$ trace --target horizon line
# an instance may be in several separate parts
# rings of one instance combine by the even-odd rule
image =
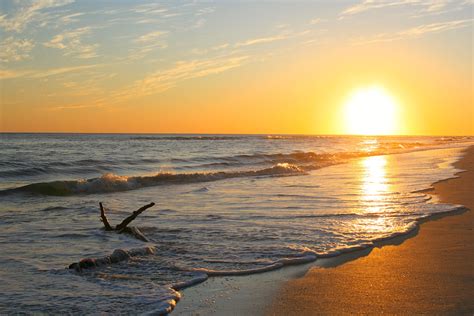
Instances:
[[[376,135],[354,134],[316,134],[294,133],[203,133],[181,132],[68,132],[58,131],[54,132],[44,131],[38,132],[20,131],[0,131],[0,134],[61,134],[98,135],[217,135],[240,136],[263,136],[267,135],[286,136],[314,136],[337,137],[474,137],[474,134],[468,135],[470,134],[404,134]]]

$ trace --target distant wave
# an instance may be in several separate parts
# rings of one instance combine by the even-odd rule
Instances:
[[[162,172],[153,175],[139,176],[123,176],[112,173],[105,173],[101,177],[86,179],[34,183],[19,187],[0,191],[0,195],[22,192],[58,196],[105,193],[133,190],[146,187],[170,184],[182,184],[204,182],[243,177],[268,176],[300,175],[309,171],[345,162],[351,159],[386,154],[388,150],[383,150],[329,153],[302,152],[284,153],[260,153],[218,157],[212,157],[219,162],[205,164],[197,167],[215,167],[220,166],[228,168],[233,167],[247,167],[252,170],[240,170],[180,173]],[[394,152],[393,148],[406,149],[421,146],[417,143],[405,144],[401,147],[395,144],[388,145],[389,152]],[[270,167],[255,169],[259,166],[266,166]],[[211,158],[202,158],[206,160]]]
[[[175,135],[158,134],[154,135],[131,135],[129,139],[131,140],[154,141],[210,141],[214,140],[219,141],[226,141],[239,140],[251,138],[267,140],[289,140],[302,139],[306,140],[311,139],[338,138],[358,138],[363,139],[367,137],[363,136],[342,136],[320,135],[305,135],[279,134],[257,135],[259,134],[251,135],[233,135],[229,134],[205,135],[185,135],[187,134]],[[472,140],[472,137],[468,136],[457,136],[455,137],[441,137],[434,140],[437,142],[446,142],[455,141]],[[396,142],[391,140],[395,136],[378,136],[378,143],[391,143],[395,144]]]
[[[135,136],[130,138],[131,140],[150,141],[163,141],[161,140],[168,141],[204,141],[215,140],[219,141],[234,140],[240,140],[249,136],[218,135],[212,136],[214,135],[201,135],[177,136],[179,135],[173,136],[172,135],[168,136],[157,135],[155,136]]]
[[[123,169],[136,168],[146,165],[165,164],[169,163],[177,170],[214,170],[246,167],[251,170],[259,167],[275,165],[281,163],[290,163],[306,170],[312,170],[342,162],[348,159],[353,158],[393,153],[424,148],[428,145],[417,142],[408,143],[390,142],[381,142],[375,144],[368,150],[356,152],[319,153],[313,152],[271,153],[255,153],[227,156],[209,156],[205,155],[186,159],[182,158],[162,159],[155,157],[108,157],[92,159],[82,159],[67,161],[36,161],[32,163],[11,161],[0,163],[0,177],[14,177],[25,178],[31,176],[56,175],[75,175],[80,176],[85,173],[92,174],[99,174],[113,172]],[[238,136],[199,136],[199,139],[218,139],[234,138]],[[165,138],[156,136],[137,136],[136,139],[149,138],[158,140]],[[172,136],[178,139],[196,138],[198,136]],[[272,136],[271,139],[280,139],[281,137]],[[291,136],[295,138],[304,136]]]
[[[345,161],[349,159],[394,153],[418,149],[429,145],[416,142],[408,143],[390,142],[385,143],[380,143],[373,149],[361,151],[355,151],[328,153],[304,152],[280,153],[262,153],[246,154],[224,157],[211,157],[221,162],[210,163],[203,165],[212,167],[217,166],[226,166],[252,164],[261,162],[274,164],[281,163],[289,163],[301,166],[301,164],[310,164],[309,169],[316,169],[325,166]]]
[[[287,163],[280,163],[268,168],[258,170],[226,172],[192,173],[160,173],[148,176],[122,176],[110,173],[105,174],[98,178],[76,180],[35,183],[12,189],[0,191],[1,195],[19,192],[26,192],[47,195],[62,196],[80,194],[106,193],[131,190],[146,187],[168,184],[181,184],[213,181],[231,178],[258,176],[271,176],[294,175],[303,174],[304,170],[295,165]]]

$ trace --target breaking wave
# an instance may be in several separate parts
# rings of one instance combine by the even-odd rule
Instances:
[[[264,176],[277,176],[305,174],[305,171],[295,165],[287,163],[280,163],[271,167],[258,170],[226,172],[192,173],[173,173],[165,172],[147,176],[122,176],[110,173],[105,174],[98,178],[38,183],[34,183],[16,188],[0,191],[0,194],[6,194],[24,192],[47,195],[62,196],[80,194],[85,194],[106,193],[131,190],[153,186],[169,184],[183,184],[201,182],[206,182],[241,177]]]
[[[171,184],[183,184],[214,181],[232,178],[263,176],[276,176],[299,175],[304,174],[309,171],[345,162],[351,159],[385,154],[389,153],[386,147],[382,150],[350,152],[326,153],[304,152],[259,154],[261,153],[237,155],[225,157],[214,157],[219,162],[201,165],[200,167],[210,166],[214,167],[219,166],[228,168],[233,167],[241,169],[246,167],[253,170],[235,170],[181,173],[167,172],[160,172],[152,175],[136,176],[123,176],[112,173],[105,173],[101,176],[96,178],[73,180],[62,180],[29,184],[19,187],[0,191],[0,195],[23,192],[47,195],[60,196],[83,194],[107,193],[132,190],[152,186]],[[402,148],[398,146],[391,147],[389,151],[396,149],[406,149],[411,146],[418,147],[419,143],[412,143]],[[260,166],[271,166],[266,168],[256,169]]]

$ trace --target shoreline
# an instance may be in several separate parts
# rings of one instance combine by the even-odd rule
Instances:
[[[211,277],[205,282],[197,286],[184,289],[184,294],[186,298],[178,303],[173,313],[178,315],[223,314],[229,315],[249,314],[260,315],[267,314],[274,315],[301,314],[296,310],[287,309],[283,310],[278,306],[279,311],[275,313],[275,301],[281,302],[281,288],[285,288],[287,284],[302,279],[314,269],[327,269],[342,266],[347,263],[369,256],[373,250],[388,246],[396,247],[418,235],[421,227],[427,223],[467,212],[468,208],[463,207],[457,210],[432,215],[418,220],[414,229],[406,233],[383,240],[375,241],[373,246],[363,249],[356,249],[330,257],[320,257],[315,261],[303,264],[286,266],[279,269],[261,274],[254,274],[239,276],[226,276],[217,278]],[[431,188],[422,190],[426,192],[435,191],[438,184],[455,179],[467,171],[464,170],[456,173],[455,177],[434,182]],[[284,298],[286,306],[295,306],[294,302],[300,299],[294,296],[288,299]],[[470,146],[468,150],[472,151],[474,157],[474,146]],[[454,164],[459,168],[458,164],[465,156]],[[440,200],[439,203],[448,202]]]
[[[418,221],[417,229],[401,237],[398,243],[389,242],[384,245],[376,245],[364,254],[358,251],[359,255],[354,260],[342,261],[338,264],[312,267],[304,277],[285,282],[264,312],[268,315],[356,314],[433,314],[462,314],[471,315],[474,310],[473,298],[474,294],[474,240],[472,232],[474,201],[470,191],[474,183],[474,145],[465,150],[465,155],[453,165],[464,170],[457,173],[456,177],[435,182],[430,192],[440,203],[461,204],[465,206],[466,210],[433,215]]]

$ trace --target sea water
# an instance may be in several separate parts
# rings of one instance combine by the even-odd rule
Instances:
[[[331,136],[253,135],[0,134],[0,294],[0,311],[5,313],[26,312],[67,313],[121,313],[125,314],[170,312],[179,300],[181,289],[204,281],[209,277],[258,273],[372,246],[374,242],[411,232],[420,220],[433,214],[461,209],[459,205],[440,204],[426,191],[433,182],[452,177],[458,172],[452,165],[474,139],[466,137],[353,137]],[[150,241],[145,243],[128,235],[104,230],[99,218],[99,202],[103,202],[110,222],[114,225],[143,205],[153,201],[157,204],[140,215],[133,223]],[[108,258],[116,250],[125,260],[81,270],[68,269],[69,265],[84,258]]]

